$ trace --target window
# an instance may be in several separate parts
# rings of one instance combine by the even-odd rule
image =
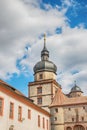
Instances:
[[[42,87],[38,87],[37,90],[37,94],[41,94],[42,92]]]
[[[72,121],[74,121],[74,118],[72,118]]]
[[[31,119],[31,110],[28,109],[28,119]]]
[[[22,107],[20,105],[18,108],[18,120],[21,121],[22,119]]]
[[[4,102],[3,98],[0,98],[0,114],[2,117],[3,113],[3,108]]]
[[[58,113],[58,108],[55,108],[55,112]]]
[[[84,121],[84,117],[82,117],[82,121]]]
[[[38,127],[40,127],[40,115],[38,115]]]
[[[14,125],[11,125],[9,129],[10,130],[14,130]]]
[[[57,117],[54,117],[54,121],[57,121]]]
[[[68,108],[69,111],[71,111],[71,108]]]
[[[38,97],[37,100],[37,104],[40,105],[42,104],[42,97]]]
[[[48,119],[46,122],[47,126],[47,130],[48,130]]]
[[[9,118],[13,119],[14,115],[14,105],[11,101],[10,103],[10,109],[9,114]]]
[[[39,79],[43,79],[43,74],[40,74],[39,77]]]
[[[85,106],[83,106],[83,109],[85,109]]]
[[[43,116],[43,128],[45,128],[45,120]]]
[[[72,128],[71,127],[67,127],[67,129],[65,130],[72,130]]]

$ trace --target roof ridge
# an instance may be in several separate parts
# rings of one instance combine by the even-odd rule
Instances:
[[[62,89],[58,89],[51,104],[50,107],[58,105],[62,105],[64,102],[68,97],[65,96],[61,90]]]

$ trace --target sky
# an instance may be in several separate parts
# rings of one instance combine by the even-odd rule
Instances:
[[[50,53],[50,60],[54,62],[56,64],[57,68],[57,81],[62,87],[63,92],[68,94],[75,83],[74,84],[75,80],[78,87],[79,86],[84,93],[84,95],[87,95],[87,0],[0,0],[0,62],[0,78],[12,86],[19,90],[27,96],[28,92],[28,83],[34,81],[34,75],[33,68],[35,64],[39,61],[41,57],[40,56],[44,41],[43,38],[43,34],[46,33],[46,46]]]

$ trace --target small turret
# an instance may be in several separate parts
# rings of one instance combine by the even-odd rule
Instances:
[[[82,92],[83,93],[81,89],[81,88],[76,85],[76,81],[75,80],[75,85],[72,87],[69,95],[71,96],[69,97],[77,97],[82,96]]]

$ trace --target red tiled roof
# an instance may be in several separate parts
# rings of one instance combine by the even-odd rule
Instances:
[[[76,97],[70,98],[64,95],[62,91],[60,90],[58,90],[53,100],[53,101],[49,107],[58,106],[64,106],[68,105],[81,104],[87,103],[87,96]]]
[[[5,82],[4,81],[0,79],[0,83],[4,85],[6,85],[6,87],[7,87],[16,93],[23,96],[25,95],[23,94],[19,91]]]

